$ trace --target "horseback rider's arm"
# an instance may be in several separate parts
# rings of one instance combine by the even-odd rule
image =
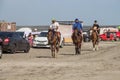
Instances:
[[[53,26],[51,24],[49,28],[51,31],[53,28]]]
[[[58,31],[59,27],[59,23],[57,21],[56,23],[56,31]]]
[[[82,34],[83,28],[83,27],[81,23],[80,24],[80,28],[82,30],[80,30]]]

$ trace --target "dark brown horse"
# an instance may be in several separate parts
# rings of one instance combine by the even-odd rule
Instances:
[[[91,38],[93,46],[93,51],[98,50],[99,39],[98,32],[97,33],[96,29],[91,29]]]
[[[77,54],[81,54],[81,47],[82,39],[82,35],[77,31],[79,30],[75,29],[73,34],[72,37],[73,42],[75,45],[75,52],[76,56]]]
[[[53,31],[52,30],[48,30],[48,38],[47,36],[48,40],[48,41],[51,47],[50,47],[53,59],[54,58],[58,57],[57,56],[57,54],[59,50],[59,42],[57,36],[57,34]]]

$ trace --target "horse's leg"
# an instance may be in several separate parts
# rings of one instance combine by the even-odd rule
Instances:
[[[77,45],[77,54],[81,53],[80,52],[79,47],[79,42]]]
[[[77,45],[75,47],[76,55],[80,53],[79,52],[78,44],[74,44]]]
[[[56,45],[56,53],[58,53],[58,47]]]
[[[53,48],[52,44],[51,46],[51,51],[52,57],[54,57]]]
[[[53,57],[54,59],[56,55],[55,52],[55,44],[53,47]]]
[[[95,51],[95,41],[93,41],[93,51]]]
[[[56,45],[56,51],[58,54],[59,48],[59,41]]]
[[[77,55],[78,53],[78,48],[75,48],[76,52],[75,54]]]
[[[96,45],[95,48],[95,50],[99,50],[98,45]]]
[[[55,52],[54,45],[52,43],[51,48],[52,57],[55,58]]]
[[[57,58],[58,52],[58,48],[59,48],[56,44],[54,50],[55,48],[55,58]]]
[[[77,56],[77,45],[75,43],[75,53]]]
[[[81,54],[81,43],[79,43],[78,54]]]
[[[98,40],[96,43],[96,50],[99,50],[98,44],[99,44]]]
[[[78,48],[78,54],[80,54],[80,48]]]

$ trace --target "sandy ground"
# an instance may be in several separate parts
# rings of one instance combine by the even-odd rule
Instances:
[[[50,49],[38,48],[31,48],[30,52],[28,53],[17,52],[16,54],[11,54],[7,53],[3,54],[3,58],[0,61],[0,80],[120,80],[120,42],[100,42],[99,49],[98,51],[92,51],[92,44],[90,43],[83,43],[82,46],[81,55],[74,55],[75,51],[74,50],[74,46],[64,46],[64,48],[61,48],[57,58],[56,59],[52,58],[51,57]]]

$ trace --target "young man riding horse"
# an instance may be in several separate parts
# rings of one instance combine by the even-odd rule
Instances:
[[[73,37],[75,29],[79,30],[78,31],[78,35],[81,35],[82,37],[82,29],[83,29],[82,25],[79,20],[80,19],[75,19],[75,21],[72,28],[73,31],[72,36],[73,43],[75,43],[74,40],[74,35]]]
[[[99,37],[100,29],[98,23],[97,25],[97,20],[95,20],[93,26],[92,25],[92,30],[96,30],[97,34],[98,38]]]
[[[93,45],[93,51],[98,50],[99,38],[100,28],[99,30],[99,25],[98,25],[96,20],[95,20],[93,25],[91,29],[92,33],[91,31],[91,38]]]
[[[59,43],[60,43],[60,37],[61,35],[59,29],[59,23],[54,19],[53,19],[51,24],[49,30],[52,30],[54,36],[55,35],[56,35]],[[50,43],[50,42],[49,41],[49,43]]]

